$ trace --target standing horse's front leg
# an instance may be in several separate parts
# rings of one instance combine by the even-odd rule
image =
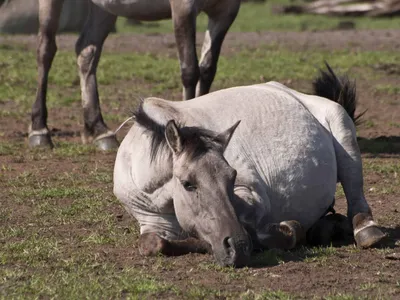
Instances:
[[[77,61],[79,69],[81,92],[84,120],[84,132],[82,136],[84,144],[92,139],[94,144],[100,149],[105,150],[116,148],[119,146],[114,133],[108,129],[102,117],[97,86],[96,72],[105,39],[113,28],[117,17],[99,8],[90,1],[89,14],[88,19],[80,36],[76,44]]]
[[[175,36],[178,52],[180,62],[181,76],[183,87],[183,99],[186,100],[194,98],[195,96],[196,85],[199,78],[199,70],[195,44],[196,40],[196,20],[197,14],[194,1],[182,1],[170,0]]]
[[[239,10],[240,4],[240,0],[224,0],[226,1],[221,1],[217,4],[206,10],[206,12],[209,18],[208,26],[203,43],[202,52],[199,65],[200,71],[200,78],[196,90],[196,97],[209,93],[213,81],[217,70],[217,65],[223,41],[228,30],[235,19]]]
[[[46,101],[48,81],[48,76],[52,63],[57,51],[56,41],[55,37],[58,28],[58,24],[63,4],[63,0],[39,0],[39,28],[37,54],[38,76],[38,85],[36,95],[36,99],[32,107],[31,119],[32,121],[29,130],[29,135],[28,142],[30,147],[48,147],[52,148],[53,146],[47,124],[47,112]]]
[[[177,256],[186,254],[191,253],[212,253],[211,246],[205,241],[193,238],[189,238],[182,240],[168,240],[161,237],[156,233],[150,232],[152,233],[144,233],[140,235],[139,242],[139,251],[141,255],[148,256],[153,256],[159,254],[163,254],[169,256]]]

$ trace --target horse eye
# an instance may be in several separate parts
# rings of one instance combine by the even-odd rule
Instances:
[[[193,191],[196,189],[196,185],[195,187],[194,185],[187,181],[182,181],[181,183],[186,191]]]

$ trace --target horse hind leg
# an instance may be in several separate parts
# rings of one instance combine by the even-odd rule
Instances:
[[[198,60],[196,52],[196,12],[195,1],[170,1],[171,5],[173,24],[174,22],[174,30],[176,43],[178,50],[179,61],[180,61],[181,78],[183,86],[183,99],[188,100],[195,97],[196,84],[199,78],[199,73]]]
[[[308,244],[315,246],[329,246],[335,243],[344,243],[349,242],[353,240],[353,233],[347,217],[337,213],[329,214],[319,219],[307,232],[306,238]]]
[[[31,124],[29,130],[28,142],[30,147],[48,147],[52,149],[53,145],[47,125],[47,112],[46,101],[48,81],[48,77],[52,63],[57,51],[56,41],[55,37],[58,28],[58,24],[64,0],[39,0],[39,28],[37,54],[38,76],[38,84],[36,94],[36,99],[32,107],[31,120]]]
[[[336,156],[338,173],[338,178],[343,187],[347,201],[348,207],[348,217],[351,221],[353,228],[353,233],[357,246],[363,248],[367,248],[378,244],[385,236],[374,221],[372,215],[371,210],[365,198],[363,190],[363,178],[361,156],[356,137],[355,128],[352,120],[342,108],[338,106],[338,109],[330,112],[334,115],[330,117],[330,126],[334,139],[333,139]]]
[[[202,52],[199,64],[200,77],[196,89],[196,97],[206,94],[209,92],[216,73],[218,60],[223,42],[226,34],[237,15],[240,5],[240,1],[222,1],[208,10],[206,12],[209,18],[208,26],[203,43]]]
[[[103,10],[90,2],[88,18],[81,34],[76,44],[77,63],[79,71],[84,121],[84,131],[82,137],[84,143],[93,140],[93,142],[100,150],[107,150],[119,147],[119,145],[114,133],[108,129],[102,117],[97,86],[96,72],[104,42],[109,33],[113,30],[117,17]]]

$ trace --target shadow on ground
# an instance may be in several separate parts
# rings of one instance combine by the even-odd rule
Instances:
[[[262,268],[280,265],[281,263],[307,261],[323,260],[325,258],[332,255],[338,255],[337,250],[341,247],[345,247],[354,244],[354,239],[347,237],[343,239],[334,241],[330,246],[317,246],[312,247],[308,245],[302,245],[290,251],[275,249],[260,251],[254,253],[248,267],[255,268]],[[400,235],[400,226],[396,226],[395,228],[387,227],[380,227],[383,232],[388,236],[378,245],[374,248],[389,248],[393,249],[399,247]]]
[[[362,153],[381,154],[396,154],[400,153],[400,136],[381,136],[379,137],[370,139],[366,138],[359,137],[358,142],[360,149]]]

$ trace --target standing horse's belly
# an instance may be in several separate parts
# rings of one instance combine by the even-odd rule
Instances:
[[[92,0],[92,2],[107,11],[115,15],[133,18],[144,21],[152,21],[164,19],[167,19],[171,17],[171,9],[169,0]]]

